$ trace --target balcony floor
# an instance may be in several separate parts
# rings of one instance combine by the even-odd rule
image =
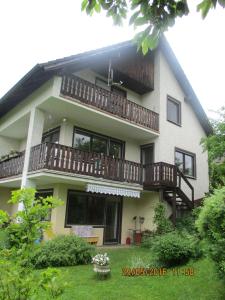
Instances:
[[[51,97],[39,106],[39,108],[45,111],[51,118],[51,122],[54,122],[54,124],[61,123],[63,118],[67,119],[74,123],[74,125],[94,131],[117,138],[122,139],[131,139],[141,143],[147,142],[152,138],[159,136],[159,133],[152,130],[136,124],[132,122],[95,108],[89,105],[84,104],[78,100],[77,101],[63,98],[61,97]]]

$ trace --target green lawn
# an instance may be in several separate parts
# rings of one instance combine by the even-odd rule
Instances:
[[[75,299],[84,300],[98,299],[102,300],[119,299],[128,300],[132,299],[167,300],[173,299],[178,300],[186,299],[185,300],[220,300],[225,299],[225,289],[222,282],[216,276],[212,262],[207,259],[189,263],[184,267],[193,267],[196,273],[194,276],[174,275],[170,272],[164,276],[151,276],[129,277],[122,276],[122,267],[127,267],[131,266],[131,261],[132,257],[137,256],[141,257],[146,260],[152,259],[149,250],[135,247],[127,249],[112,249],[108,250],[102,249],[97,252],[107,252],[111,260],[111,264],[112,274],[110,279],[102,281],[97,280],[92,270],[92,265],[79,266],[61,269],[65,279],[69,284],[64,294],[60,299],[72,300]]]

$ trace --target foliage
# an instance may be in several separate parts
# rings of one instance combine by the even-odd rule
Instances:
[[[186,232],[190,234],[197,234],[197,230],[195,225],[195,221],[196,221],[200,212],[200,207],[197,207],[192,210],[193,211],[188,211],[184,216],[177,218],[176,223],[176,229],[181,232],[185,231]]]
[[[18,190],[12,192],[12,196],[8,203],[17,204],[23,204],[23,210],[19,211],[11,218],[9,216],[6,212],[0,210],[0,226],[3,226],[7,223],[6,229],[9,235],[10,244],[18,249],[26,249],[33,246],[34,242],[40,238],[43,231],[44,230],[50,227],[50,223],[42,220],[45,220],[49,213],[49,210],[58,206],[62,204],[62,201],[51,197],[35,199],[35,195],[36,191],[31,188],[24,189]]]
[[[221,187],[219,186],[224,186],[225,182],[225,107],[222,107],[220,111],[218,110],[219,118],[215,120],[211,120],[211,124],[213,128],[213,134],[201,140],[201,142],[205,151],[209,151],[208,152],[209,172],[211,189]]]
[[[67,282],[65,282],[63,277],[61,271],[53,268],[47,268],[46,270],[40,273],[41,274],[39,282],[39,286],[50,295],[50,299],[58,298],[59,296],[63,294],[64,291],[66,286],[67,286]]]
[[[216,263],[219,272],[225,279],[225,250],[224,252],[225,246],[225,187],[218,190],[215,190],[214,194],[204,200],[204,206],[200,212],[198,220],[196,222],[197,227],[199,232],[202,236],[209,244],[209,253],[211,257]]]
[[[10,251],[1,251],[0,268],[1,269],[0,276],[0,300],[16,300],[37,299],[38,294],[42,288],[50,297],[49,299],[54,299],[61,295],[64,291],[66,284],[63,283],[60,272],[54,269],[48,269],[43,272],[39,273],[34,273],[32,269],[22,267],[18,261],[13,261],[10,259]]]
[[[156,233],[159,234],[163,234],[169,232],[173,230],[173,226],[170,220],[167,219],[165,215],[165,207],[162,203],[158,203],[158,204],[155,209],[155,213],[153,223],[157,226]]]
[[[108,258],[107,253],[103,253],[105,254],[99,254],[95,255],[92,259],[92,263],[95,264],[99,265],[100,266],[105,266],[109,265],[109,256]]]
[[[22,211],[18,211],[15,215],[11,217],[4,211],[0,211],[0,248],[2,249],[0,252],[0,300],[17,300],[36,299],[41,289],[46,291],[50,298],[51,299],[56,298],[64,292],[65,285],[60,278],[60,274],[55,270],[47,270],[41,273],[34,273],[32,269],[28,265],[29,257],[31,253],[33,253],[35,246],[35,241],[40,238],[42,230],[49,228],[50,223],[43,221],[49,213],[49,209],[53,208],[61,204],[62,202],[52,197],[35,199],[35,195],[36,191],[33,189],[24,189],[12,192],[12,197],[9,201],[9,203],[18,204],[22,205],[23,209]]]
[[[186,235],[183,235],[176,231],[172,231],[174,232],[167,233],[161,236],[158,236],[153,242],[152,249],[155,253],[159,262],[160,263],[164,266],[168,266],[168,267],[177,265],[187,263],[189,259],[194,257],[195,255],[195,249],[193,244],[190,239],[190,236]]]
[[[65,236],[61,235],[56,237],[53,239],[45,242],[40,246],[34,252],[30,259],[35,268],[55,267],[64,266],[72,266],[80,264],[86,264],[92,261],[91,260],[94,248],[83,240],[83,239],[77,236],[73,235],[69,235]]]
[[[6,230],[2,228],[1,230],[0,228],[0,250],[6,249],[10,248],[10,244],[9,237],[7,230]]]
[[[82,0],[82,10],[85,10],[88,15],[91,15],[95,12],[99,13],[102,9],[106,11],[108,17],[111,17],[116,25],[122,25],[123,20],[127,18],[127,13],[132,12],[131,16],[129,20],[129,24],[134,26],[135,29],[138,28],[144,29],[135,36],[136,43],[138,43],[138,47],[142,49],[143,54],[147,53],[149,49],[154,49],[158,43],[160,35],[174,25],[177,18],[182,17],[189,14],[189,10],[187,0],[155,0],[151,1],[147,0],[116,0],[118,1],[110,0]],[[225,8],[225,0],[203,0],[197,7],[197,11],[201,12],[203,18],[205,18],[212,7],[216,8],[217,4]]]

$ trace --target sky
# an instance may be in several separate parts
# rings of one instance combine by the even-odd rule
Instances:
[[[36,64],[109,45],[131,39],[134,34],[133,28],[126,24],[122,27],[114,27],[111,19],[102,14],[97,14],[91,17],[87,16],[80,8],[81,0],[9,0],[0,2],[0,98]],[[180,18],[176,23],[166,34],[168,40],[208,116],[213,117],[217,116],[212,111],[218,110],[225,102],[225,31],[225,9],[219,8],[210,12],[206,19],[202,22],[200,14],[195,11],[195,6],[199,1],[189,0],[192,11],[188,17]]]

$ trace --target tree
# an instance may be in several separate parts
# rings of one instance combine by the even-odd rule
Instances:
[[[95,12],[99,13],[102,9],[106,11],[108,17],[111,17],[116,25],[122,25],[123,20],[127,18],[128,11],[132,14],[129,20],[129,24],[134,26],[135,28],[140,27],[144,28],[134,37],[138,45],[138,49],[142,48],[143,55],[147,53],[149,49],[154,49],[157,45],[161,34],[174,25],[177,18],[182,17],[189,14],[188,0],[82,0],[82,11],[86,10],[87,15],[91,15]],[[204,19],[211,8],[216,8],[217,4],[225,8],[225,0],[203,0],[197,5],[197,9],[201,14]]]
[[[214,191],[212,195],[204,200],[204,204],[201,210],[198,218],[196,224],[198,230],[201,236],[208,242],[208,247],[205,249],[208,251],[210,256],[216,264],[218,270],[221,276],[225,279],[225,250],[224,252],[225,246],[225,187]]]
[[[219,118],[215,120],[211,120],[211,124],[213,128],[213,134],[201,140],[205,152],[208,151],[209,174],[210,178],[210,189],[217,188],[225,184],[225,107],[222,107],[220,111],[218,111]]]

